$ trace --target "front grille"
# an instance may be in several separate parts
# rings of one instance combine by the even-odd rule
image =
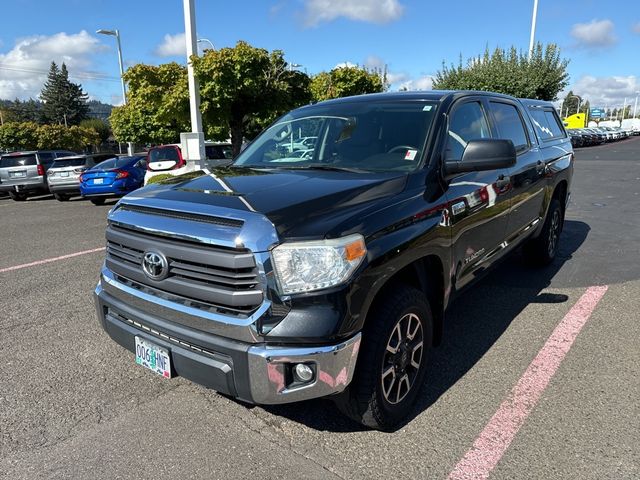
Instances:
[[[248,249],[237,249],[198,244],[163,238],[110,225],[107,229],[107,251],[106,266],[119,276],[170,294],[204,303],[216,308],[239,314],[247,314],[254,310],[262,303],[263,296],[254,255]],[[160,252],[166,257],[169,269],[167,277],[160,281],[153,280],[146,276],[142,268],[143,254],[149,250]]]

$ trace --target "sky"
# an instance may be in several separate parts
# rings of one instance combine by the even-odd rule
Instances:
[[[477,56],[488,47],[528,49],[534,0],[239,0],[223,2],[219,0],[195,0],[198,38],[209,40],[215,48],[231,47],[240,39],[267,50],[282,49],[287,61],[310,75],[345,64],[387,68],[392,91],[404,87],[414,90],[431,88],[432,78],[442,66]],[[177,0],[0,0],[3,21],[0,30],[0,99],[37,98],[51,61],[67,63],[73,81],[80,83],[91,98],[116,105],[122,103],[115,37],[95,34],[97,29],[120,29],[125,67],[138,63],[158,64],[173,61],[185,63],[183,4]],[[541,43],[558,43],[563,57],[569,59],[570,84],[561,97],[570,89],[597,107],[621,106],[625,99],[633,107],[640,85],[640,0],[539,0],[535,39]],[[204,40],[200,45],[207,48],[211,45]]]

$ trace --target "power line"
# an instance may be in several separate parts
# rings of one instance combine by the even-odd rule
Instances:
[[[106,81],[115,82],[120,82],[120,78],[95,73],[85,72],[81,72],[73,73],[69,72],[69,76],[71,77],[88,80]],[[19,66],[0,63],[0,70],[24,73],[33,73],[47,75],[50,71],[33,68],[27,68]]]

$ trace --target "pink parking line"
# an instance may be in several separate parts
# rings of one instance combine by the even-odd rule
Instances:
[[[105,247],[98,248],[82,251],[56,257],[40,260],[24,264],[8,267],[0,269],[0,273],[8,272],[34,266],[50,263],[75,257],[92,253],[100,252],[105,250]]]
[[[535,406],[584,325],[607,290],[609,286],[593,286],[588,288],[584,294],[560,322],[537,355],[475,441],[472,447],[458,463],[448,476],[448,480],[477,479],[486,479],[498,463]]]

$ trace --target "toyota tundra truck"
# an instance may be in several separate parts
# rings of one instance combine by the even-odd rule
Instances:
[[[135,354],[135,362],[165,377],[181,376],[224,394],[252,404],[281,404],[330,395],[345,414],[371,428],[393,430],[407,415],[425,378],[429,350],[440,342],[447,308],[456,296],[518,246],[531,263],[546,265],[555,259],[570,193],[574,157],[570,141],[552,103],[473,91],[432,91],[373,94],[327,101],[293,110],[273,123],[226,168],[193,172],[142,188],[121,199],[109,212],[106,233],[106,257],[94,295],[101,325],[112,339]],[[308,154],[298,154],[295,145],[303,145]],[[315,137],[310,147],[298,140]]]

